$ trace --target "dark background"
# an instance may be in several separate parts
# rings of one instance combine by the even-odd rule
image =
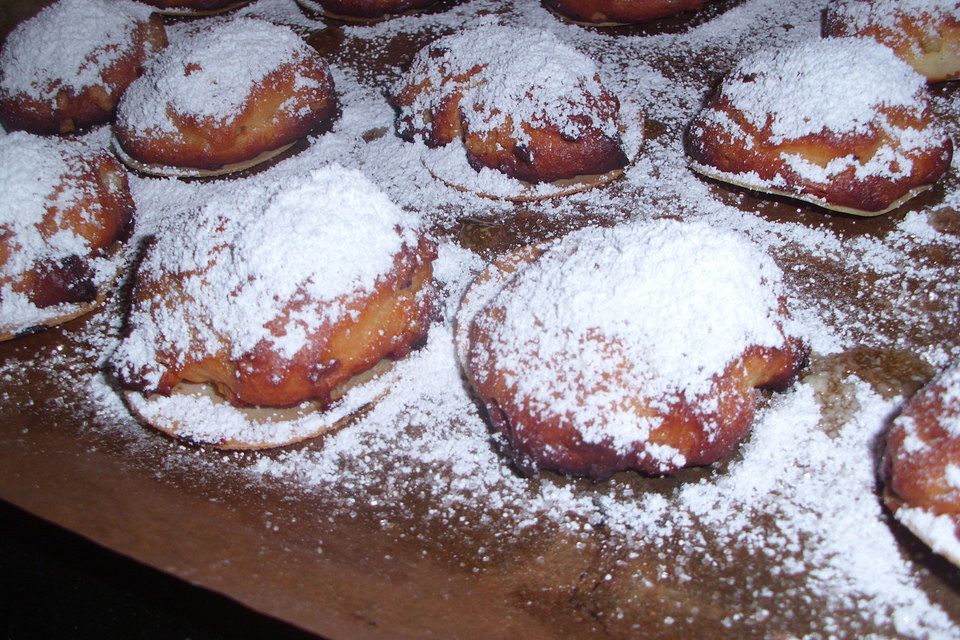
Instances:
[[[315,636],[271,618],[256,613],[225,597],[191,585],[119,555],[0,501],[0,593],[7,594],[0,597],[0,638],[104,638],[213,640],[231,638],[268,638],[280,640],[317,640]]]

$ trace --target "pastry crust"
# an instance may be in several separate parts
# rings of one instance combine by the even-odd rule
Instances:
[[[146,4],[158,8],[164,15],[214,15],[232,10],[248,4],[250,0],[141,0]]]
[[[829,37],[843,37],[856,36],[870,38],[890,48],[930,82],[939,82],[960,78],[960,3],[955,0],[935,0],[921,4],[899,0],[835,0],[824,12],[823,33]]]
[[[940,519],[942,529],[952,533],[955,540],[960,532],[960,363],[956,363],[938,376],[908,401],[886,435],[885,448],[881,466],[885,503],[912,531],[942,554],[939,544],[948,549],[954,545],[938,543],[935,524]],[[947,553],[952,562],[960,564],[960,557]],[[950,523],[945,529],[942,523]]]
[[[123,91],[138,77],[148,59],[167,44],[166,33],[160,17],[132,2],[107,3],[94,0],[89,3],[62,0],[16,28],[8,38],[0,55],[0,121],[7,130],[23,130],[39,134],[71,133],[79,129],[110,122]],[[77,34],[78,24],[89,32]]]
[[[316,171],[310,178],[285,181],[278,186],[240,195],[228,206],[212,202],[200,216],[200,229],[173,230],[147,247],[134,289],[131,317],[132,332],[119,351],[116,367],[123,386],[147,394],[169,395],[179,383],[208,383],[233,405],[286,407],[309,401],[328,406],[337,387],[386,358],[399,359],[425,338],[432,314],[432,261],[436,254],[433,244],[409,225],[410,221],[357,172],[335,168]],[[346,244],[357,245],[367,242],[372,256],[348,265],[331,263]],[[309,230],[289,228],[293,220],[316,215]],[[223,302],[232,299],[246,311],[238,315]],[[276,251],[291,251],[296,262],[284,262]],[[370,212],[355,210],[367,200]],[[382,216],[397,218],[395,225]]]
[[[709,176],[752,189],[786,195],[831,208],[863,215],[878,215],[939,180],[949,168],[952,156],[952,141],[935,122],[921,78],[884,47],[865,40],[833,39],[799,45],[776,52],[760,52],[740,63],[709,99],[687,129],[686,147],[693,169]],[[817,99],[804,94],[817,84]],[[874,81],[881,86],[867,86]]]
[[[478,171],[484,166],[525,182],[540,183],[606,173],[624,167],[628,161],[620,136],[619,99],[605,88],[593,62],[544,33],[528,33],[489,24],[473,31],[438,40],[419,52],[389,96],[398,113],[396,124],[398,136],[408,141],[421,140],[430,148],[442,147],[456,140],[462,141],[469,164]]]
[[[703,0],[546,0],[547,6],[566,17],[579,22],[603,26],[610,25],[639,23],[675,15],[681,12],[699,10],[703,5]]]
[[[438,0],[297,0],[298,4],[312,12],[339,19],[368,21],[381,19],[386,17],[423,10],[436,3]]]
[[[4,311],[0,325],[6,337],[36,324],[51,326],[77,317],[79,312],[89,311],[102,296],[104,281],[93,261],[106,255],[107,250],[128,235],[134,209],[124,170],[108,152],[92,148],[80,142],[40,138],[24,133],[12,133],[0,140],[0,162],[11,173],[0,185],[6,209],[0,236],[0,306],[15,306],[19,296],[39,311],[18,322],[15,313]],[[42,188],[26,190],[20,178],[24,172]]]
[[[807,357],[807,349],[799,338],[787,335],[782,327],[788,318],[782,299],[767,297],[766,319],[760,322],[767,337],[754,343],[748,340],[720,357],[724,363],[701,380],[669,380],[671,373],[638,355],[637,344],[649,339],[655,350],[676,339],[670,326],[655,327],[655,334],[636,340],[648,327],[634,330],[604,316],[619,314],[618,305],[639,305],[630,316],[638,318],[663,300],[645,299],[648,293],[667,289],[635,289],[588,265],[605,261],[610,246],[614,255],[649,249],[654,253],[681,250],[676,236],[688,230],[678,223],[662,221],[636,232],[587,230],[546,248],[529,249],[492,267],[478,278],[463,300],[467,308],[458,319],[457,343],[464,370],[509,455],[523,472],[532,473],[544,469],[601,480],[625,468],[665,475],[685,466],[709,464],[727,455],[748,432],[755,412],[755,388],[784,388]],[[558,300],[556,309],[532,309],[526,304],[533,289],[543,289],[543,300]],[[564,303],[571,287],[582,288],[585,299]],[[670,293],[682,314],[683,298],[696,292]],[[719,292],[717,301],[702,301],[706,308],[725,304]],[[640,258],[637,278],[648,276]],[[763,279],[754,273],[755,283],[743,283],[746,290]],[[666,248],[653,248],[664,237]],[[694,234],[710,233],[701,227]],[[556,320],[560,327],[546,326]]]
[[[132,86],[120,104],[114,135],[125,153],[141,164],[215,171],[227,165],[240,164],[287,145],[330,124],[338,111],[332,77],[326,63],[291,30],[258,20],[243,18],[198,28],[186,42],[169,49],[149,67],[144,77]],[[223,81],[238,85],[229,98],[219,100]],[[209,94],[210,100],[195,101],[194,94]],[[237,50],[232,58],[221,49]],[[222,105],[235,99],[236,105]],[[211,49],[218,52],[214,59]]]

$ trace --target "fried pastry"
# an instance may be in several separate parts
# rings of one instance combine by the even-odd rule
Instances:
[[[546,0],[547,5],[561,15],[574,21],[602,26],[639,23],[675,15],[684,11],[692,11],[702,8],[704,0]]]
[[[487,24],[471,31],[441,38],[419,52],[389,95],[397,111],[396,128],[399,136],[408,141],[420,140],[432,148],[461,143],[470,166],[478,172],[485,167],[528,183],[541,183],[620,170],[629,162],[621,139],[619,99],[604,87],[595,62],[545,32],[528,31]]]
[[[6,339],[34,326],[59,324],[91,310],[116,272],[117,266],[105,256],[114,243],[126,237],[134,208],[124,170],[106,150],[93,148],[81,142],[39,137],[22,131],[0,136],[0,196],[4,205],[0,208],[0,337]]]
[[[141,0],[146,4],[156,7],[162,13],[166,15],[182,16],[201,15],[212,15],[227,12],[248,4],[250,0]]]
[[[359,172],[335,166],[316,170],[304,177],[251,179],[201,207],[175,218],[147,247],[135,281],[128,334],[112,361],[122,386],[145,395],[168,395],[181,384],[206,384],[235,406],[290,407],[309,400],[325,408],[336,388],[384,360],[403,357],[425,337],[432,313],[432,262],[436,252],[414,217],[398,208]]]
[[[945,81],[960,78],[960,2],[953,0],[836,0],[824,11],[823,35],[831,37],[859,36],[870,38],[893,49],[895,53],[931,82]]]
[[[123,160],[148,173],[165,173],[163,168],[217,172],[265,160],[310,133],[330,124],[338,108],[332,78],[327,64],[291,29],[249,17],[205,22],[194,27],[189,35],[164,51],[148,67],[143,77],[129,87],[118,108],[115,136]]]
[[[782,388],[790,383],[808,351],[793,331],[781,292],[781,273],[772,260],[739,236],[700,224],[665,220],[610,229],[589,228],[492,268],[465,295],[458,333],[458,351],[466,374],[508,453],[521,470],[530,473],[543,469],[600,479],[627,468],[653,474],[669,474],[685,466],[709,464],[729,454],[750,428],[755,410],[757,388]]]
[[[805,42],[776,50],[763,50],[745,58],[725,79],[687,129],[686,148],[693,169],[709,177],[752,189],[808,201],[822,207],[858,215],[876,215],[889,211],[935,183],[949,168],[952,156],[952,141],[935,121],[923,78],[886,47],[864,38],[831,38]]]
[[[885,502],[897,518],[937,552],[942,554],[955,564],[960,565],[960,462],[960,363],[956,363],[942,373],[908,401],[888,432],[882,466]]]
[[[346,20],[376,20],[390,16],[424,9],[436,3],[438,0],[296,0],[299,4],[310,12]]]
[[[166,34],[162,21],[145,6],[125,0],[60,0],[18,26],[8,37],[0,53],[0,120],[7,130],[24,130],[39,134],[70,133],[78,129],[109,122],[112,118],[120,96],[139,75],[146,60],[166,45]]]

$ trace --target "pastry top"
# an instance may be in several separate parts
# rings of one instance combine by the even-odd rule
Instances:
[[[587,228],[553,243],[537,261],[521,269],[488,303],[475,319],[471,334],[488,336],[483,349],[471,348],[468,363],[476,381],[482,384],[488,375],[501,375],[514,390],[515,404],[534,416],[563,415],[562,421],[575,427],[585,443],[610,442],[623,453],[642,443],[661,417],[637,415],[637,403],[662,411],[677,403],[703,404],[707,413],[718,410],[712,397],[718,379],[751,348],[787,348],[780,271],[773,260],[736,234],[719,231],[704,224],[663,220],[615,229]],[[665,447],[647,453],[662,460],[662,468],[682,466],[675,450]]]
[[[80,143],[40,137],[21,132],[14,132],[0,137],[0,199],[4,203],[0,208],[0,280],[17,278],[41,261],[57,261],[72,256],[85,256],[113,241],[114,237],[104,238],[105,229],[98,224],[98,216],[103,206],[97,194],[98,184],[93,178],[84,177],[92,165],[97,154],[106,155]],[[125,185],[110,185],[117,191],[124,189]]]
[[[889,49],[870,40],[853,38],[814,40],[788,48],[762,50],[743,59],[725,79],[720,87],[719,100],[728,104],[773,143],[780,143],[822,133],[838,136],[865,133],[874,125],[895,133],[906,149],[943,135],[939,130],[919,136],[916,129],[899,126],[888,114],[894,113],[912,121],[927,121],[929,110],[925,81],[911,67],[897,58]]]
[[[888,502],[895,508],[901,500],[909,506],[925,509],[935,514],[949,514],[960,518],[960,364],[956,364],[943,372],[908,401],[902,412],[894,421],[887,438],[887,448],[884,461],[887,486],[892,495],[888,495]]]
[[[960,18],[960,3],[956,0],[834,0],[827,9],[827,23],[845,34],[857,34],[872,29],[885,29],[894,35],[900,33],[900,22],[904,17],[933,27],[948,20]],[[905,42],[907,34],[901,34]]]
[[[295,69],[299,62],[320,57],[294,32],[288,28],[257,19],[241,17],[228,20],[204,21],[191,29],[190,34],[164,50],[148,67],[143,76],[129,87],[118,109],[118,126],[149,137],[180,136],[180,120],[197,125],[209,124],[219,127],[227,127],[241,116],[256,87],[264,82],[270,75],[287,68]],[[294,112],[303,106],[297,100],[292,99],[279,107]],[[297,77],[297,86],[308,88],[319,83],[311,78]],[[332,87],[322,87],[331,92]]]
[[[358,313],[356,305],[383,283],[410,272],[421,238],[418,221],[393,203],[358,171],[332,166],[312,171],[309,175],[283,178],[253,177],[197,209],[172,218],[147,249],[138,274],[130,320],[131,333],[122,344],[115,359],[124,378],[142,380],[147,391],[157,384],[166,366],[210,356],[238,359],[258,348],[266,348],[284,360],[292,359],[323,329]]]
[[[429,146],[445,145],[460,133],[460,123],[456,123],[454,132],[440,131],[438,127],[447,123],[431,121],[430,115],[459,106],[463,128],[472,133],[492,132],[510,121],[512,135],[520,144],[529,139],[529,132],[523,125],[555,127],[567,138],[578,139],[590,131],[598,131],[611,139],[619,136],[618,103],[603,87],[596,63],[575,49],[561,42],[549,32],[485,24],[478,28],[439,39],[419,52],[410,67],[391,92],[400,108],[398,131],[404,138],[422,137]]]
[[[61,90],[71,91],[75,95],[92,86],[102,85],[111,90],[115,89],[104,72],[109,66],[132,52],[134,45],[133,37],[137,27],[150,19],[152,10],[146,6],[126,0],[60,0],[17,27],[8,37],[0,54],[0,92],[7,96],[22,94],[39,101],[53,102]]]

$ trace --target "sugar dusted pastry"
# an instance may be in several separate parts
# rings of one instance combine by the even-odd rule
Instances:
[[[123,160],[148,173],[187,173],[191,171],[217,171],[246,167],[281,151],[294,142],[330,122],[338,109],[332,78],[326,62],[292,30],[250,17],[197,23],[187,36],[168,48],[149,65],[143,77],[132,85],[124,96],[118,110],[115,134]]]
[[[55,325],[90,311],[117,272],[117,265],[107,258],[107,249],[126,236],[134,208],[123,169],[109,153],[76,141],[40,137],[21,132],[0,136],[0,278],[0,338],[6,339],[37,325]]]
[[[896,207],[936,182],[950,167],[953,143],[936,121],[929,102],[924,79],[886,47],[864,38],[829,39],[807,41],[777,50],[762,50],[744,59],[733,69],[688,127],[686,147],[693,169],[707,176],[752,189],[802,199],[827,208],[860,215],[877,215]]]
[[[374,20],[393,15],[424,9],[436,3],[438,0],[297,0],[299,4],[310,11],[332,17],[350,20]]]
[[[441,38],[419,52],[403,76],[392,89],[391,98],[399,113],[396,122],[398,134],[407,141],[420,140],[432,148],[461,143],[471,168],[478,171],[485,167],[530,183],[548,182],[589,174],[601,174],[622,168],[628,161],[621,138],[618,99],[603,86],[596,63],[547,32],[523,30],[487,24],[476,29]]]
[[[703,0],[546,0],[546,4],[562,15],[576,21],[600,25],[610,25],[639,23],[675,15],[681,12],[700,9],[703,5]]]
[[[824,35],[833,37],[860,36],[871,38],[891,48],[900,57],[931,82],[935,82],[960,78],[960,3],[956,0],[836,0],[827,7],[824,16]]]
[[[0,51],[0,120],[7,130],[24,130],[39,134],[70,133],[77,129],[110,121],[122,92],[138,77],[147,59],[166,44],[166,33],[160,19],[146,6],[125,0],[60,0],[18,26],[11,32]]]
[[[899,520],[939,553],[960,566],[960,448],[960,363],[956,363],[942,373],[907,402],[886,436],[886,450],[883,458],[884,500]]]
[[[551,470],[601,479],[626,468],[664,475],[686,466],[709,464],[727,455],[748,432],[755,412],[756,388],[787,386],[807,354],[801,340],[793,335],[781,292],[781,273],[771,259],[737,235],[700,224],[665,220],[610,229],[588,228],[515,260],[492,266],[465,295],[458,346],[465,373],[511,457],[523,471]]]
[[[306,176],[249,180],[196,210],[174,218],[147,248],[137,275],[129,320],[130,332],[118,350],[113,364],[123,385],[147,395],[171,393],[181,383],[204,383],[236,406],[291,406],[306,401],[329,405],[334,389],[386,358],[401,358],[426,335],[432,308],[431,266],[435,249],[419,229],[418,221],[395,205],[360,173],[334,166],[316,170]]]

